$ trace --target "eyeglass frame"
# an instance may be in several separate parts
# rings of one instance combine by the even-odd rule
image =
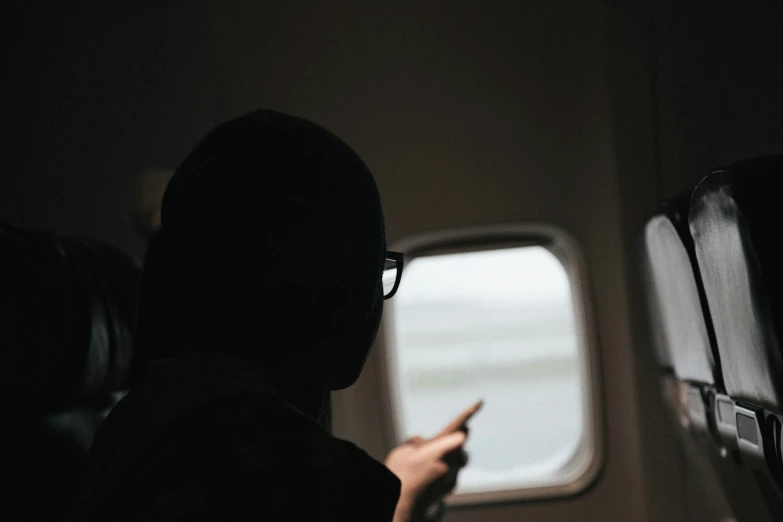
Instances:
[[[387,300],[395,295],[400,285],[404,262],[404,254],[400,252],[387,251],[384,260],[384,265],[387,259],[395,260],[396,266],[396,273],[394,285],[388,295],[384,294],[383,299]],[[384,266],[384,271],[386,270]]]

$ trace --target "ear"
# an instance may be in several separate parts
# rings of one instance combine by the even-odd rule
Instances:
[[[379,299],[373,310],[361,323],[337,337],[331,342],[329,347],[330,359],[329,363],[330,371],[330,390],[337,391],[347,388],[354,384],[359,377],[375,341],[380,325],[383,309],[383,298]]]
[[[128,219],[141,239],[148,242],[160,227],[160,216],[161,204],[166,187],[174,172],[170,169],[156,168],[136,173],[129,182],[125,203]]]

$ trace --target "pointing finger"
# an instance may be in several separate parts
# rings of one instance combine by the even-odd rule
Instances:
[[[463,428],[469,419],[479,411],[483,405],[483,400],[480,400],[462,412],[445,427],[441,431],[435,438],[455,432]]]

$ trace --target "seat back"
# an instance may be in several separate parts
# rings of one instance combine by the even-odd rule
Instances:
[[[674,404],[682,424],[691,427],[702,436],[712,436],[712,405],[716,391],[721,389],[720,363],[715,353],[713,333],[698,273],[694,269],[693,246],[687,228],[687,217],[690,194],[685,194],[666,202],[648,222],[644,232],[647,263],[649,267],[650,295],[653,302],[651,321],[659,331],[657,338],[671,359],[675,393]]]
[[[696,255],[713,321],[726,391],[734,402],[733,408],[725,407],[725,416],[732,415],[738,444],[744,460],[755,472],[772,512],[783,520],[783,453],[781,447],[783,412],[783,354],[781,350],[783,315],[783,251],[780,247],[782,215],[779,208],[783,194],[783,156],[770,156],[741,162],[714,171],[701,182],[694,192],[689,219]]]
[[[653,286],[651,290],[655,298],[659,317],[662,341],[671,359],[674,374],[682,381],[721,386],[720,364],[713,351],[713,334],[708,314],[704,308],[703,291],[692,262],[693,247],[687,228],[688,201],[690,193],[663,204],[660,211],[648,221],[645,230],[645,241]]]
[[[658,334],[670,355],[680,401],[674,404],[679,410],[683,450],[687,452],[690,461],[701,464],[707,470],[711,470],[712,477],[703,476],[696,487],[707,487],[717,481],[734,514],[740,520],[773,521],[763,496],[752,475],[741,463],[736,436],[736,427],[732,419],[721,420],[719,413],[726,405],[733,410],[735,404],[726,394],[723,385],[720,356],[717,348],[711,316],[696,258],[694,245],[688,226],[688,220],[691,191],[663,204],[659,210],[648,222],[645,228],[645,242],[651,286],[650,290],[654,303],[653,314],[657,314]]]
[[[718,347],[723,365],[723,374],[727,391],[736,400],[749,402],[783,414],[783,354],[781,350],[781,321],[783,317],[783,251],[780,247],[782,216],[780,206],[783,202],[783,157],[776,156],[740,163],[714,172],[700,183],[694,193],[690,224],[707,297],[713,316]]]
[[[61,517],[78,483],[82,460],[89,448],[98,425],[121,396],[127,384],[127,374],[131,359],[140,271],[124,254],[102,243],[61,238],[46,232],[0,224],[0,342],[4,358],[0,404],[4,422],[4,451],[0,452],[0,469],[4,475],[4,496],[23,520],[54,519]]]

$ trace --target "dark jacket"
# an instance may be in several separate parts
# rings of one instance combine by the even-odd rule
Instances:
[[[352,444],[333,437],[311,419],[275,395],[265,383],[264,376],[244,360],[223,354],[189,354],[151,367],[145,380],[121,401],[100,428],[88,457],[81,504],[77,509],[79,519],[85,522],[102,521],[279,520],[391,522],[399,496],[400,481],[383,465]]]

